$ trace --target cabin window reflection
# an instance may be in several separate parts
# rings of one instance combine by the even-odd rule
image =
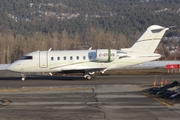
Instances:
[[[86,56],[83,56],[83,60],[87,59],[86,58]]]
[[[79,60],[79,56],[76,56],[76,59]]]
[[[21,60],[32,60],[33,58],[33,56],[23,56],[23,57],[19,59]]]

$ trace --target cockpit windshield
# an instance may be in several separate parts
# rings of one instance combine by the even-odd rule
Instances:
[[[21,60],[32,60],[33,58],[33,56],[24,56],[19,59]]]

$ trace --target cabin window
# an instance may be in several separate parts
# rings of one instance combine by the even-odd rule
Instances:
[[[87,59],[86,58],[86,56],[83,56],[83,60]]]
[[[33,56],[23,56],[23,57],[19,59],[21,60],[32,60],[33,58]]]
[[[64,60],[66,60],[66,57],[64,57]]]
[[[51,57],[51,61],[55,60],[54,59],[54,57]]]
[[[79,60],[79,56],[76,56],[76,59]]]
[[[57,57],[58,62],[60,59],[60,57]]]
[[[73,58],[74,57],[70,56],[70,60],[73,60]]]

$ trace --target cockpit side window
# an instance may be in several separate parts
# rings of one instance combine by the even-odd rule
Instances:
[[[23,56],[23,57],[19,59],[21,60],[32,60],[33,58],[33,56]]]

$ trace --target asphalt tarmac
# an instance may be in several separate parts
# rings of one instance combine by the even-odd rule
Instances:
[[[155,79],[158,85],[162,79],[167,80],[169,83],[175,81],[180,81],[180,75],[131,75],[109,76],[94,76],[91,80],[87,80],[80,76],[62,76],[64,77],[52,76],[28,75],[25,81],[21,81],[21,76],[18,74],[6,71],[0,71],[0,120],[68,120],[133,120],[140,120],[138,119],[147,120],[180,120],[180,103],[173,101],[166,100],[149,95],[143,92],[143,89],[147,88],[152,86]]]

